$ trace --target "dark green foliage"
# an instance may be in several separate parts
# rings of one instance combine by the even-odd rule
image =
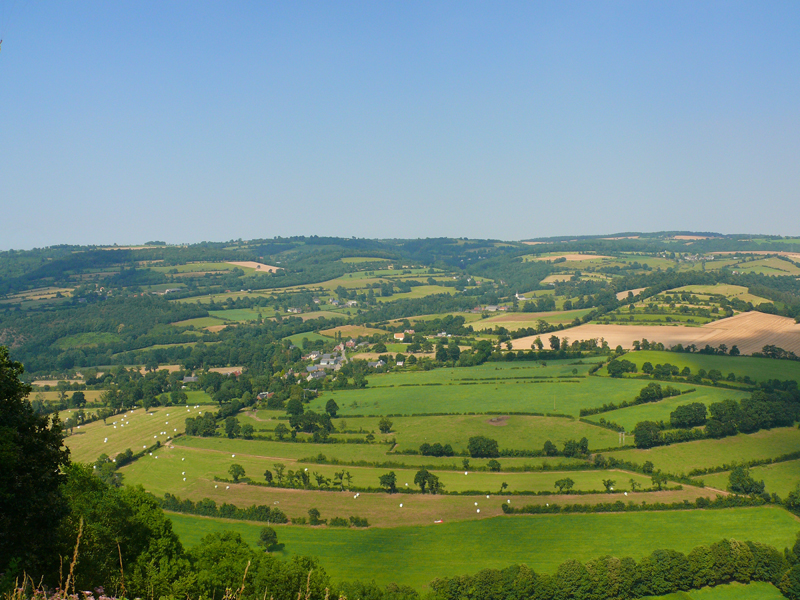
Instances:
[[[750,495],[758,495],[764,493],[765,485],[763,481],[757,482],[750,475],[749,469],[741,466],[737,466],[730,472],[729,479],[728,489],[733,492]]]
[[[268,551],[277,544],[278,540],[278,535],[272,527],[265,527],[261,529],[259,535],[259,539],[257,544],[262,547],[267,551]]]
[[[396,475],[394,471],[390,471],[390,472],[380,476],[379,481],[381,487],[385,488],[389,493],[393,493],[397,491],[396,484]]]
[[[661,428],[658,423],[651,421],[638,422],[633,431],[635,438],[635,444],[637,448],[647,449],[661,444]]]
[[[63,446],[62,428],[56,416],[51,421],[49,417],[37,415],[26,398],[31,387],[19,381],[23,371],[22,364],[10,360],[7,348],[0,346],[0,573],[14,563],[19,571],[40,572],[53,554],[53,532],[68,509],[60,487],[65,478],[60,471],[69,464],[69,453]]]
[[[607,367],[608,372],[611,377],[621,377],[625,373],[632,372],[636,373],[637,369],[636,365],[632,362],[625,359],[615,359],[608,364]]]
[[[242,509],[227,503],[217,506],[216,501],[206,498],[195,503],[189,499],[183,500],[167,492],[162,500],[156,500],[164,510],[210,517],[219,517],[231,519],[275,523],[282,524],[290,521],[280,509],[264,505],[255,505]]]
[[[382,417],[379,422],[378,426],[380,431],[385,434],[390,432],[393,425],[392,421],[385,417]]]
[[[433,444],[425,443],[421,444],[419,450],[420,454],[427,456],[435,456],[439,457],[444,456],[453,456],[454,452],[452,446],[448,444],[443,445],[437,442]]]
[[[705,425],[706,421],[707,410],[705,404],[697,402],[678,406],[670,415],[670,423],[673,428],[688,428]]]
[[[336,417],[339,407],[334,399],[329,399],[326,404],[325,409],[327,414],[332,418]]]
[[[482,436],[476,436],[474,437],[470,437],[468,443],[468,451],[471,457],[476,458],[494,458],[499,457],[498,441]]]
[[[245,470],[241,465],[237,464],[233,464],[229,467],[228,471],[232,478],[234,482],[238,482],[239,478],[244,477],[245,475]]]

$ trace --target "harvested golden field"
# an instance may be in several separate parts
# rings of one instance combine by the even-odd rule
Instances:
[[[280,268],[253,261],[228,261],[226,264],[234,265],[240,267],[254,269],[261,272],[275,272]]]
[[[629,292],[633,293],[634,297],[646,289],[647,288],[637,288],[635,289],[627,290],[616,293],[616,299],[621,300],[627,298]]]
[[[679,344],[687,345],[694,344],[702,349],[706,344],[716,347],[725,343],[729,348],[736,344],[743,355],[761,351],[764,345],[773,345],[800,354],[800,325],[792,319],[753,311],[737,315],[698,327],[678,326],[608,325],[588,324],[564,330],[559,335],[570,340],[604,339],[612,348],[620,345],[624,348],[632,348],[634,341],[643,339],[662,343],[667,347]],[[514,340],[513,349],[528,349],[536,336],[530,336]]]

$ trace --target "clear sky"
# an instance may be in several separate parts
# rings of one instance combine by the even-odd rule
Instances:
[[[800,234],[800,2],[667,1],[513,2],[315,2],[0,0],[0,249],[66,244],[218,241],[292,235],[380,237],[464,236],[523,239],[537,236],[668,230]]]

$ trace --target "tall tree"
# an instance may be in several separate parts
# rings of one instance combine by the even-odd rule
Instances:
[[[69,464],[69,452],[63,445],[63,431],[56,415],[50,422],[49,417],[37,415],[26,398],[31,390],[30,386],[19,381],[24,369],[21,363],[10,360],[7,348],[0,346],[0,572],[42,572],[43,563],[53,552],[52,535],[68,508],[59,488],[64,479],[61,469]]]

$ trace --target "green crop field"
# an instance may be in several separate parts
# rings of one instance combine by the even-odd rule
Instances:
[[[775,493],[783,499],[800,484],[800,460],[794,460],[750,468],[750,474],[756,481],[764,481],[767,493]],[[720,489],[727,489],[730,472],[722,472],[699,477],[706,485]]]
[[[642,600],[781,600],[785,598],[775,586],[764,582],[755,582],[746,585],[738,583],[734,583],[684,592],[679,592],[663,596],[651,597],[646,597]]]
[[[800,430],[794,427],[788,427],[761,431],[751,434],[742,434],[717,440],[709,439],[657,447],[646,450],[635,449],[623,450],[612,453],[615,458],[640,464],[650,460],[657,468],[674,474],[687,473],[692,469],[713,467],[750,460],[772,458],[796,451],[800,448]]]
[[[786,380],[790,379],[800,382],[800,362],[744,356],[735,357],[718,355],[709,355],[694,353],[661,352],[656,351],[640,351],[627,353],[624,358],[636,364],[640,371],[643,364],[649,361],[652,365],[669,363],[677,367],[681,370],[685,367],[689,367],[694,375],[702,368],[707,372],[713,369],[717,369],[725,376],[732,372],[738,377],[748,376],[755,381],[764,381],[772,379]],[[605,373],[604,367],[601,372]]]
[[[339,415],[362,415],[454,413],[519,412],[556,413],[578,416],[580,408],[600,407],[603,403],[632,401],[647,382],[633,380],[613,380],[601,377],[580,377],[556,380],[510,379],[491,381],[455,381],[447,385],[413,385],[415,379],[409,379],[407,387],[400,384],[394,387],[372,385],[374,377],[370,376],[370,387],[360,390],[327,391],[310,403],[310,408],[321,413],[327,401],[332,398],[340,408]],[[677,383],[673,386],[682,389],[689,389],[690,385]]]
[[[759,541],[782,549],[793,544],[800,525],[789,513],[773,506],[726,510],[641,513],[518,516],[424,526],[363,530],[282,526],[276,528],[280,542],[285,544],[284,555],[311,555],[319,557],[322,565],[336,580],[364,579],[366,574],[380,584],[396,582],[421,588],[437,577],[473,573],[483,568],[500,568],[521,563],[541,572],[553,572],[559,564],[569,559],[587,561],[604,555],[629,556],[638,559],[659,548],[670,548],[687,553],[698,545],[712,543],[724,538]],[[232,530],[240,533],[248,543],[255,545],[262,525],[258,524],[170,514],[175,529],[186,546],[192,546],[210,531]]]
[[[695,386],[697,391],[664,399],[658,402],[642,404],[586,417],[593,421],[598,421],[601,417],[625,427],[626,431],[631,431],[637,423],[645,420],[662,421],[668,424],[670,420],[670,413],[675,410],[677,406],[698,402],[708,405],[727,399],[741,400],[750,396],[749,392],[704,386]]]
[[[234,325],[235,321],[230,321],[220,318],[211,316],[207,317],[200,317],[171,323],[172,326],[179,327],[187,327],[192,326],[196,328],[202,328],[223,325]]]

